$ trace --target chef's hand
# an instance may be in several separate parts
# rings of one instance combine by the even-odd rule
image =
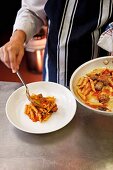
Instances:
[[[21,62],[24,55],[24,44],[26,36],[24,32],[20,30],[16,30],[12,35],[9,42],[8,42],[0,48],[0,60],[9,68],[11,68],[13,73],[15,73],[19,68],[19,66]]]

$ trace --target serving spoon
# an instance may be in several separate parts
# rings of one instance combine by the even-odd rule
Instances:
[[[35,106],[39,106],[39,104],[32,99],[30,95],[30,93],[28,87],[22,77],[19,71],[16,72],[16,73],[19,78],[24,86],[25,86],[26,90],[26,95],[29,101]]]

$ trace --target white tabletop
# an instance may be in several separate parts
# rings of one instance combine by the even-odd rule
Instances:
[[[26,133],[19,130],[14,127],[8,120],[6,116],[5,109],[5,105],[8,98],[14,90],[16,90],[22,84],[10,82],[0,82],[0,170],[113,170],[113,117],[104,116],[93,112],[90,112],[82,107],[83,106],[78,105],[77,113],[73,119],[68,125],[61,129],[57,131],[52,133],[39,135]]]

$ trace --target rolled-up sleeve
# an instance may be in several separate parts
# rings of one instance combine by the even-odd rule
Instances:
[[[47,23],[46,18],[46,14],[44,10],[45,5],[47,1],[48,0],[22,0],[22,5],[21,7],[17,13],[17,14],[13,28],[13,32],[18,29],[21,30],[23,30],[26,34],[26,41],[28,42],[30,38],[31,38],[40,30],[41,26],[46,25]]]

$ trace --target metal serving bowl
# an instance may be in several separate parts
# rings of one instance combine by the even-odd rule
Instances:
[[[92,110],[90,111],[94,111],[100,114],[109,115],[113,115],[113,112],[104,111],[98,110],[89,106],[84,103],[78,94],[75,89],[77,85],[78,79],[83,76],[84,76],[88,73],[94,70],[94,69],[103,68],[113,69],[113,56],[103,56],[105,57],[100,57],[89,61],[83,64],[76,69],[73,73],[70,80],[70,89],[78,103],[79,103],[86,108]]]

